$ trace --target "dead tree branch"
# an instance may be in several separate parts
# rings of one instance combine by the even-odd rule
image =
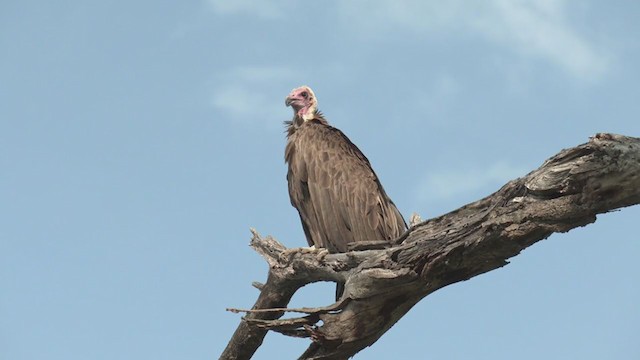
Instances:
[[[594,222],[597,214],[640,203],[640,139],[610,134],[598,134],[585,144],[564,150],[548,160],[538,169],[521,178],[509,182],[494,194],[447,214],[415,225],[393,244],[367,244],[368,249],[339,254],[327,254],[321,250],[298,249],[287,250],[272,238],[261,239],[255,232],[251,244],[270,264],[269,276],[253,309],[273,309],[268,311],[249,311],[243,319],[220,359],[249,359],[260,345],[267,331],[274,330],[290,336],[309,337],[313,342],[299,359],[346,359],[372,344],[424,297],[443,287],[501,267],[524,249],[556,232],[562,232]],[[345,289],[342,299],[335,304],[320,308],[283,309],[298,288],[315,281],[344,281]],[[305,316],[277,320],[287,309],[299,312]]]

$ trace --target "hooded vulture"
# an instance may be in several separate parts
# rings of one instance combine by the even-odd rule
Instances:
[[[391,240],[400,236],[408,228],[402,216],[383,188],[365,155],[339,130],[331,126],[317,108],[317,100],[313,91],[306,85],[293,90],[286,98],[286,105],[293,107],[294,115],[293,120],[285,122],[287,126],[287,143],[285,151],[285,160],[288,165],[287,181],[291,203],[298,211],[307,240],[310,246],[325,248],[331,253],[346,252],[350,242],[373,240]],[[338,285],[338,297],[343,292]]]

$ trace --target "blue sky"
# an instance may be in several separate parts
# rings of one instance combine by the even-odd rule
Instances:
[[[0,358],[13,359],[211,359],[219,356],[240,319],[225,307],[251,307],[258,293],[249,284],[266,279],[267,264],[248,247],[251,226],[291,247],[306,245],[296,212],[289,204],[285,178],[283,122],[292,116],[283,99],[293,87],[308,83],[314,90],[329,122],[343,130],[368,156],[385,187],[406,218],[415,210],[425,218],[440,215],[495,191],[508,180],[525,174],[562,149],[582,143],[598,131],[640,136],[640,24],[640,3],[553,0],[430,1],[415,0],[298,2],[286,0],[242,1],[27,1],[0,2],[0,289]],[[358,354],[359,359],[415,358],[480,359],[640,359],[640,286],[638,222],[640,207],[599,216],[596,224],[553,236],[521,253],[509,266],[441,290],[425,299],[373,346]],[[294,359],[307,345],[305,341],[270,333],[255,359]],[[297,294],[291,306],[327,305],[332,300],[333,284],[314,284]]]

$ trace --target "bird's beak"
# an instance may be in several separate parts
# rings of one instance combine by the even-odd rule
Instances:
[[[287,107],[291,106],[292,102],[293,104],[293,99],[289,96],[287,96],[285,100],[285,104]]]

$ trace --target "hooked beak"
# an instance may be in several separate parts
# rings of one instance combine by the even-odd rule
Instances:
[[[292,102],[293,104],[294,99],[293,99],[289,96],[287,96],[285,100],[285,104],[287,107],[291,106]]]

